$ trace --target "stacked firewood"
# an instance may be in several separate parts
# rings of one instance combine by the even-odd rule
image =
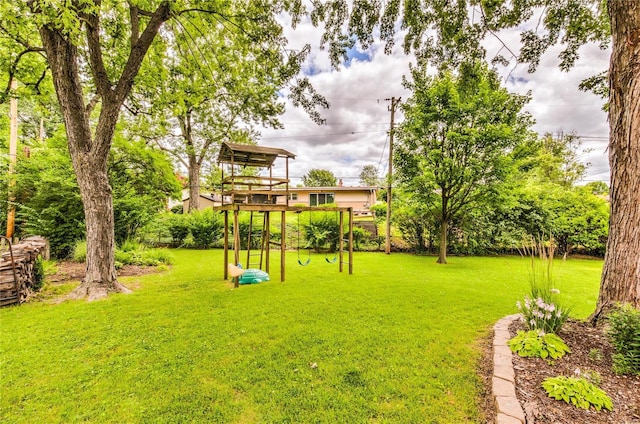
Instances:
[[[34,268],[36,260],[40,255],[48,260],[48,245],[47,240],[39,236],[33,236],[24,239],[12,246],[10,251],[7,245],[1,256],[0,263],[0,306],[23,302],[33,291],[35,280]]]

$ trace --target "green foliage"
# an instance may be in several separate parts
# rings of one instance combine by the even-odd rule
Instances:
[[[531,330],[527,331],[518,331],[517,335],[507,342],[511,350],[522,357],[534,357],[551,360],[554,359],[559,359],[567,353],[570,353],[570,349],[558,335],[550,333],[545,333],[540,330]]]
[[[170,265],[173,261],[173,255],[171,255],[167,249],[147,249],[144,245],[130,241],[126,241],[122,246],[116,249],[115,254],[115,262],[122,265],[156,266],[163,264]]]
[[[620,374],[629,374],[640,375],[640,311],[628,304],[624,304],[608,316],[609,328],[607,332],[615,352],[612,358],[614,370]]]
[[[223,223],[219,214],[215,214],[212,209],[206,209],[204,210],[194,211],[187,215],[188,218],[190,231],[193,237],[195,245],[200,248],[208,248],[222,235]]]
[[[84,262],[86,261],[87,249],[87,244],[86,240],[79,240],[75,242],[72,253],[72,257],[73,261],[78,262]]]
[[[115,250],[115,255],[116,269],[124,265],[156,266],[162,264],[168,265],[172,263],[173,259],[172,255],[165,249],[147,249],[144,245],[128,240]],[[77,262],[84,262],[86,259],[86,240],[76,242],[73,253],[73,260]]]
[[[323,169],[319,169],[315,168],[317,169],[312,169],[306,174],[302,178],[302,182],[304,186],[309,187],[333,187],[337,185],[337,179],[331,171]]]
[[[374,221],[378,224],[379,224],[385,221],[386,217],[386,211],[387,207],[386,203],[377,203],[375,204],[370,206],[369,208],[371,212],[372,212],[374,217]]]
[[[612,411],[614,405],[606,392],[587,380],[586,378],[558,376],[546,378],[542,383],[542,385],[549,397],[553,398],[557,400],[562,400],[579,408],[588,409],[591,407],[598,411],[604,409]]]
[[[531,300],[529,297],[525,297],[524,303],[518,301],[517,304],[526,326],[530,330],[541,330],[550,333],[558,333],[569,316],[570,310],[566,308],[562,308],[553,303],[546,303],[541,296]]]
[[[378,173],[377,167],[374,165],[364,165],[359,175],[359,179],[360,185],[365,186],[376,187],[381,185],[381,182]]]
[[[175,214],[172,213],[168,214],[164,214],[163,216],[167,226],[167,228],[172,238],[174,246],[181,246],[184,242],[186,238],[189,234],[191,226],[191,219],[189,215],[179,214]]]
[[[589,352],[588,356],[591,361],[598,363],[602,362],[604,358],[603,354],[601,350],[596,348],[592,348]]]
[[[358,227],[354,227],[353,230],[353,237],[354,247],[357,251],[358,250],[360,249],[360,245],[365,242],[369,239],[371,235],[370,232],[362,228]]]
[[[339,223],[335,215],[323,212],[310,212],[308,221],[303,222],[302,226],[304,230],[304,239],[308,248],[313,248],[316,252],[320,252],[323,247],[328,246],[330,251],[335,251],[337,247],[340,238],[339,229]]]
[[[33,270],[33,282],[31,287],[34,291],[38,291],[43,287],[45,278],[45,268],[44,259],[38,257],[34,263]]]
[[[61,258],[67,257],[71,252],[76,241],[84,238],[85,231],[83,206],[70,159],[62,135],[59,133],[48,141],[48,145],[32,149],[30,157],[19,160],[16,170],[16,222],[18,235],[35,234],[41,235],[49,240],[51,256]]]
[[[180,186],[174,174],[172,165],[164,152],[149,147],[143,142],[127,140],[120,135],[116,135],[109,159],[109,175],[113,190],[115,229],[116,243],[121,243],[136,236],[139,230],[152,220],[158,212],[164,208],[168,198],[178,196],[180,192]]]

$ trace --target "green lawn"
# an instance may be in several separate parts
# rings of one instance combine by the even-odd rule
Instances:
[[[271,282],[234,289],[222,279],[222,251],[176,250],[174,267],[165,273],[121,280],[139,286],[134,293],[91,303],[77,301],[58,304],[34,303],[0,310],[0,418],[7,423],[103,422],[324,423],[444,423],[485,422],[478,405],[483,387],[475,371],[480,357],[479,340],[488,335],[495,320],[516,312],[515,302],[527,291],[529,262],[519,258],[450,258],[450,265],[436,265],[435,258],[399,254],[355,253],[354,274],[338,273],[338,265],[325,263],[324,255],[313,255],[309,267],[298,266],[295,253],[288,254],[287,281],[280,284],[278,274],[273,272]],[[555,275],[565,301],[573,306],[575,316],[586,317],[595,305],[602,262],[585,260],[555,261]]]

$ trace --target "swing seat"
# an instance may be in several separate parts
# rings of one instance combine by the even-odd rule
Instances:
[[[325,257],[326,262],[332,264],[336,262],[338,258],[338,256],[333,257],[335,258],[330,259],[327,257]]]
[[[228,267],[228,272],[231,277],[234,278],[238,277],[244,274],[245,270],[240,267],[235,265],[229,262]]]
[[[305,261],[300,260],[302,259],[298,259],[298,261],[299,265],[303,266],[307,266],[311,261],[311,259],[309,258]]]

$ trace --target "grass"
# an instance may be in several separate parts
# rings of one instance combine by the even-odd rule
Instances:
[[[229,423],[282,422],[311,423],[425,423],[485,422],[479,404],[484,387],[476,371],[481,354],[479,343],[499,317],[517,312],[515,302],[528,292],[528,259],[513,258],[451,258],[449,266],[435,265],[435,258],[399,254],[355,253],[354,274],[338,273],[338,264],[326,264],[323,255],[312,255],[310,266],[300,267],[293,252],[287,256],[287,281],[280,284],[278,272],[271,273],[271,282],[234,289],[222,279],[222,251],[175,250],[173,268],[161,274],[122,279],[124,283],[139,286],[135,293],[90,303],[75,301],[55,305],[40,303],[0,309],[0,408],[4,423],[59,422],[204,422]],[[578,317],[586,317],[595,305],[602,261],[571,260],[555,263],[555,278],[562,283],[562,295]]]

